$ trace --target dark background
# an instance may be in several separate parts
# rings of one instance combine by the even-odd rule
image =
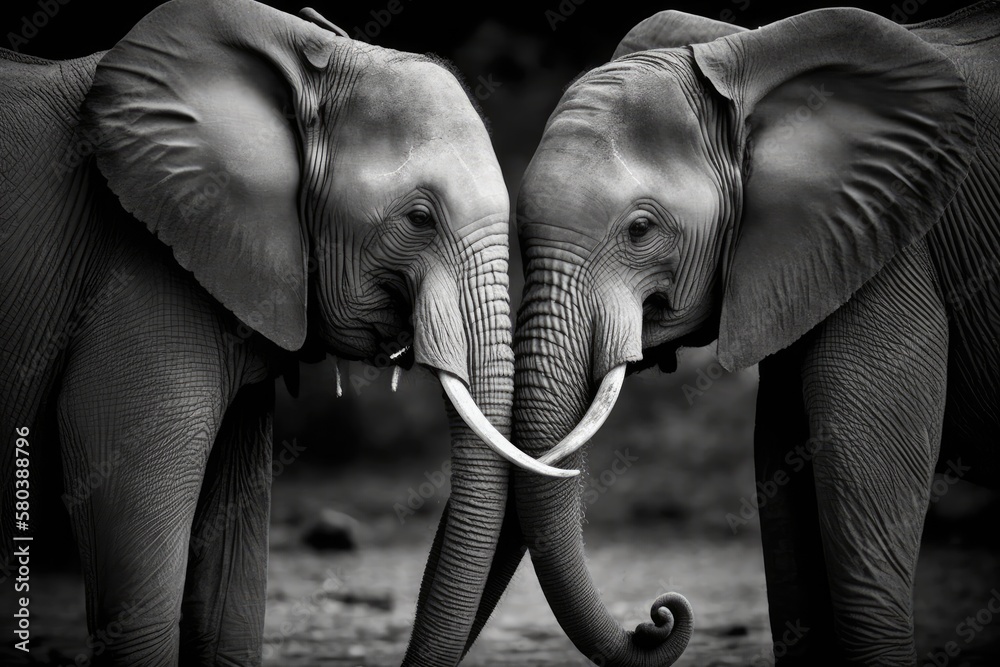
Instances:
[[[638,22],[663,8],[679,9],[752,28],[790,15],[788,3],[756,0],[728,0],[656,2],[626,2],[606,0],[551,0],[533,3],[448,3],[396,0],[403,9],[394,15],[385,11],[390,0],[365,0],[358,2],[315,2],[311,6],[351,34],[393,49],[435,53],[454,61],[488,118],[496,150],[514,201],[521,175],[531,157],[546,120],[567,84],[581,72],[606,61],[623,35]],[[355,365],[342,364],[348,391],[340,402],[332,401],[332,368],[329,363],[305,370],[303,397],[294,406],[283,398],[276,441],[295,436],[309,444],[308,460],[335,463],[370,458],[423,456],[428,449],[438,449],[445,439],[440,430],[442,411],[436,408],[412,412],[405,405],[413,400],[408,386],[421,381],[404,377],[400,399],[361,399],[364,393],[380,394],[389,381],[389,372],[372,381]],[[110,48],[159,1],[105,3],[82,0],[8,0],[0,11],[0,46],[47,58],[63,60]],[[851,4],[899,21],[914,22],[943,15],[965,4],[938,0],[887,0]],[[515,237],[511,241],[511,298],[516,309],[522,285],[520,257]],[[267,3],[291,13],[297,12],[308,0]],[[834,2],[798,2],[795,12],[841,4]],[[436,415],[437,427],[422,423],[432,414]],[[58,9],[51,18],[42,13],[45,7]],[[368,400],[378,403],[369,415]],[[406,442],[386,443],[402,437]],[[349,373],[356,377],[352,388]]]
[[[449,456],[447,425],[437,380],[418,368],[404,374],[396,395],[389,390],[391,372],[340,361],[345,396],[336,399],[334,360],[303,368],[301,397],[291,399],[280,380],[275,425],[275,453],[285,457],[275,464],[272,582],[268,614],[269,629],[289,611],[280,601],[295,597],[295,586],[334,556],[303,547],[303,539],[319,523],[352,545],[361,558],[353,565],[355,593],[376,591],[365,609],[379,609],[385,599],[378,585],[384,567],[407,573],[405,585],[414,590],[434,525],[447,496],[446,476],[439,472]],[[753,404],[756,390],[755,371],[726,375],[714,361],[713,347],[685,352],[676,374],[647,371],[629,379],[611,419],[594,441],[589,458],[594,481],[625,448],[639,462],[602,490],[587,510],[587,535],[596,568],[613,561],[618,532],[627,527],[637,557],[650,561],[650,571],[665,573],[656,581],[689,595],[712,579],[752,570],[753,582],[746,591],[719,607],[718,632],[747,637],[761,649],[746,649],[731,664],[746,664],[767,645],[756,517],[734,527],[732,519],[755,490],[752,469]],[[534,3],[446,3],[400,0],[401,12],[388,14],[388,0],[267,2],[292,14],[307,4],[354,36],[394,49],[435,53],[454,62],[489,120],[494,145],[514,201],[520,177],[565,86],[582,71],[607,61],[621,38],[637,22],[662,9],[679,9],[752,28],[792,14],[788,3],[741,0],[630,2],[603,0],[552,0]],[[0,10],[0,46],[45,58],[66,59],[109,48],[158,2],[101,3],[84,0],[8,0]],[[942,545],[940,577],[994,542],[995,530],[982,530],[984,519],[994,515],[993,495],[960,482],[932,506],[926,541]],[[81,592],[69,543],[42,555],[45,564],[63,572],[49,581],[50,605],[78,611],[54,616],[53,625],[83,638]],[[946,14],[966,4],[929,0],[848,3],[902,22],[916,22]],[[672,565],[697,571],[697,564],[677,563],[687,552],[694,561],[729,557],[741,561],[687,579],[667,577]],[[57,640],[61,630],[50,629],[40,643],[59,665],[83,640]],[[682,549],[671,561],[640,545],[674,535],[704,551]],[[516,238],[511,239],[511,297],[516,309],[523,281]],[[975,610],[997,578],[991,570],[964,592]],[[548,613],[531,577],[520,585],[536,589],[507,603]],[[412,612],[412,591],[387,598],[403,626]],[[282,664],[310,664],[310,659],[289,651],[294,642],[281,638]],[[400,626],[385,643],[386,655],[394,655],[408,628]],[[338,641],[367,650],[376,640],[356,639],[349,627]],[[58,545],[71,538],[55,518],[49,527]],[[845,3],[799,2],[795,12]],[[527,655],[542,656],[536,642],[522,640]],[[547,627],[555,643],[560,632],[549,617]],[[552,655],[572,655],[572,649],[560,644]],[[57,477],[49,483],[51,498],[60,493]],[[947,621],[940,636],[948,639],[955,623]],[[511,648],[510,640],[501,636],[495,645]],[[330,612],[351,617],[353,607]],[[624,610],[636,614],[643,606],[630,605]],[[37,18],[46,6],[53,15]],[[406,563],[392,560],[405,552]]]

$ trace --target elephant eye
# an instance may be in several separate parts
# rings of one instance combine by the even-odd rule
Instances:
[[[433,226],[434,222],[433,217],[427,209],[417,208],[407,213],[406,216],[410,223],[416,227],[421,228]]]
[[[628,231],[631,241],[637,241],[643,237],[649,232],[653,225],[649,218],[641,217],[636,219],[629,225]]]

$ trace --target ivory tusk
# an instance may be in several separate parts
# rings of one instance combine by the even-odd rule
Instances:
[[[567,470],[541,464],[514,446],[489,422],[475,403],[463,382],[453,375],[444,371],[439,371],[438,375],[445,392],[461,417],[483,440],[485,444],[506,460],[526,470],[547,476],[564,478],[579,475],[579,470]]]
[[[588,442],[604,423],[613,408],[618,397],[625,377],[626,365],[623,364],[615,367],[605,375],[594,399],[584,416],[573,430],[547,453],[537,460],[541,463],[549,465],[557,463],[577,450]]]

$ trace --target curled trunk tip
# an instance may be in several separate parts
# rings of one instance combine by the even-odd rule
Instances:
[[[643,650],[652,651],[670,639],[676,629],[675,644],[680,645],[677,649],[677,657],[685,650],[693,631],[694,617],[693,610],[689,602],[684,596],[674,592],[669,592],[657,598],[651,608],[650,614],[652,621],[641,624],[635,630],[633,640],[637,647]]]

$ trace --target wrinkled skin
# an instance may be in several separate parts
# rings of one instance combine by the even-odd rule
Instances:
[[[496,429],[509,434],[513,375],[507,283],[509,198],[484,125],[454,75],[430,59],[352,42],[316,16],[316,24],[246,0],[176,1],[155,9],[111,51],[59,64],[0,51],[0,124],[2,131],[0,202],[0,432],[29,427],[32,447],[45,447],[44,415],[57,414],[66,489],[88,489],[68,508],[84,566],[90,632],[118,623],[116,638],[98,656],[105,664],[260,664],[267,555],[273,377],[321,351],[381,364],[422,365],[457,378]],[[425,576],[407,665],[456,663],[473,623],[502,522],[509,474],[507,462],[489,450],[449,405],[453,440],[453,493]],[[3,465],[3,508],[13,508],[15,467]],[[3,563],[10,563],[14,511],[3,512]],[[86,486],[94,469],[112,471],[106,484]],[[15,439],[4,436],[1,454],[11,461]],[[472,585],[454,564],[474,573]]]
[[[612,61],[574,82],[551,117],[521,186],[517,213],[527,281],[515,329],[515,444],[540,457],[574,429],[614,369],[675,368],[677,347],[718,341],[719,359],[731,370],[761,363],[755,450],[758,481],[775,491],[761,511],[771,626],[779,664],[914,664],[912,585],[921,532],[935,470],[995,485],[1000,467],[995,445],[1000,292],[989,287],[1000,261],[1000,123],[1000,74],[995,61],[1000,21],[994,2],[907,30],[861,10],[822,10],[749,31],[675,12],[663,12],[634,28]],[[684,651],[692,628],[691,609],[677,596],[656,601],[652,615],[659,626],[626,633],[606,609],[585,565],[581,527],[582,486],[572,481],[533,479],[515,472],[516,511],[543,590],[561,625],[584,655],[603,665],[668,665]],[[811,628],[788,642],[788,627]],[[562,464],[580,466],[580,452]]]

